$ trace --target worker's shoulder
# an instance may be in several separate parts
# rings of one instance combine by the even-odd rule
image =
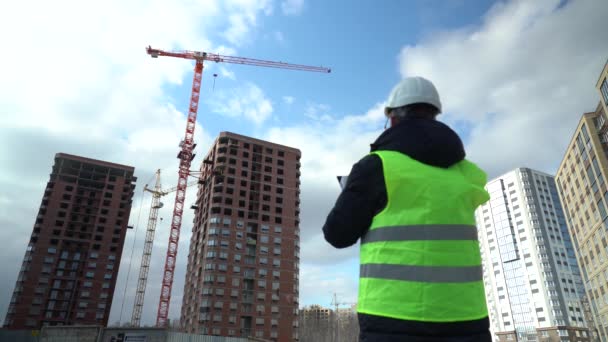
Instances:
[[[371,153],[366,155],[362,158],[355,164],[353,168],[359,169],[362,170],[371,170],[379,168],[383,167],[382,166],[382,162],[380,156],[374,153]]]
[[[356,163],[353,166],[351,172],[349,176],[349,180],[359,180],[363,181],[368,180],[382,174],[383,170],[382,166],[382,162],[379,156],[374,154],[368,154],[362,158]]]
[[[465,158],[458,163],[467,176],[478,182],[485,183],[487,182],[487,173],[476,163]]]

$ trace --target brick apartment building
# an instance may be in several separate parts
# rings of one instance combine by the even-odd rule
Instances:
[[[298,339],[299,228],[300,160],[301,152],[296,149],[223,131],[216,140],[201,166],[201,185],[194,205],[195,217],[192,232],[181,316],[182,326],[187,332],[226,336],[252,336],[277,341],[292,341]]]
[[[94,324],[106,326],[111,305],[130,213],[136,178],[133,167],[66,154],[58,153],[47,184],[5,319],[4,326],[10,329],[38,329],[44,325]]]

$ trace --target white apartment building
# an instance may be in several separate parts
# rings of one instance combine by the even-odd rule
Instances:
[[[526,168],[519,168],[488,182],[486,188],[492,198],[475,212],[483,261],[485,287],[492,331],[497,341],[590,341],[581,302],[584,291],[579,270],[557,192],[553,176]]]

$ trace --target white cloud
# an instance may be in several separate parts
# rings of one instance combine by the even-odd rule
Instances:
[[[220,75],[227,78],[231,80],[236,80],[236,77],[234,72],[225,68],[226,67],[221,66],[220,68],[219,66],[220,74]]]
[[[329,105],[316,103],[308,103],[304,111],[304,116],[310,119],[317,121],[332,121],[333,119],[329,112],[331,108]]]
[[[283,96],[283,100],[285,104],[290,105],[294,103],[295,99],[293,96]]]
[[[257,16],[259,12],[260,12],[267,16],[272,15],[273,11],[271,0],[228,0],[224,2],[225,7],[230,11],[234,11],[234,13],[228,16],[229,26],[223,34],[224,38],[228,40],[233,45],[240,46],[251,41],[250,36],[251,30],[256,27],[258,23]]]
[[[341,268],[345,265],[337,265],[327,267],[315,266],[303,264],[300,271],[300,291],[301,297],[306,298],[303,302],[301,299],[301,306],[313,304],[320,304],[329,308],[334,292],[338,295],[339,302],[344,303],[355,303],[357,299],[358,284],[357,274],[353,274],[348,270]]]
[[[248,21],[246,16],[242,14],[234,14],[229,17],[230,26],[223,35],[231,43],[237,45],[241,44],[245,36],[249,33],[251,22]]]
[[[439,89],[449,122],[463,121],[473,127],[467,143],[470,157],[478,161],[493,175],[524,165],[552,172],[559,163],[576,123],[584,112],[594,110],[599,100],[594,85],[608,54],[608,46],[602,43],[608,30],[608,22],[603,14],[608,12],[608,3],[604,1],[568,1],[561,8],[559,0],[515,1],[497,3],[486,15],[481,26],[445,32],[429,37],[418,44],[404,47],[400,57],[402,75],[422,75],[434,81]]]
[[[213,112],[223,115],[234,117],[241,116],[257,124],[261,124],[270,117],[273,111],[272,103],[258,86],[252,83],[245,83],[245,84],[229,91],[222,91],[215,97],[209,103]]]
[[[285,42],[285,38],[283,33],[280,31],[275,31],[273,34],[275,40],[280,43],[284,43]]]
[[[304,5],[304,0],[286,0],[281,3],[281,5],[282,11],[284,15],[298,15],[302,12]]]

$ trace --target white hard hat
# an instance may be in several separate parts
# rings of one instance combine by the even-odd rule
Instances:
[[[386,115],[390,109],[396,108],[416,103],[426,103],[434,106],[441,112],[442,108],[438,92],[432,82],[422,77],[407,77],[399,82],[392,90],[390,94],[386,106],[385,111]]]

